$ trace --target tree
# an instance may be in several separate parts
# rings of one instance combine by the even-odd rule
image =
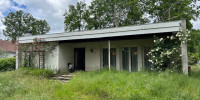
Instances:
[[[77,31],[77,30],[79,31],[84,30],[85,25],[83,24],[85,23],[84,20],[84,16],[86,9],[86,4],[82,2],[78,2],[76,6],[76,7],[73,5],[69,5],[69,10],[65,12],[64,17],[65,15],[65,22],[64,20],[65,27],[65,31],[71,31],[69,32],[73,31]]]
[[[148,19],[144,17],[143,17],[146,12],[145,9],[145,2],[138,0],[94,0],[89,7],[90,8],[89,10],[91,13],[91,17],[92,15],[95,22],[94,22],[99,24],[95,26],[98,26],[99,28],[112,27],[127,26],[131,25],[135,25],[145,23],[149,22],[148,21]],[[96,27],[95,29],[97,29]]]
[[[2,19],[3,24],[7,27],[5,28],[7,29],[3,30],[3,34],[6,36],[10,37],[12,40],[16,40],[17,37],[23,36],[25,32],[31,31],[32,33],[32,35],[44,34],[48,32],[49,32],[50,28],[48,24],[45,20],[40,20],[36,19],[29,13],[25,13],[21,10],[18,11],[9,13],[4,19],[3,21]]]
[[[147,12],[146,9],[146,1],[144,0],[143,1],[139,0],[95,0],[93,1],[92,1],[90,6],[88,8],[85,3],[79,2],[78,2],[76,6],[71,5],[69,6],[69,10],[65,12],[64,17],[65,15],[65,31],[74,31],[87,30],[100,29],[110,27],[116,27],[134,25],[147,23],[149,22],[148,18],[144,17]]]
[[[191,39],[188,43],[188,48],[189,60],[189,64],[196,64],[198,60],[199,62],[200,58],[200,30],[196,30],[194,28],[191,32]]]
[[[187,22],[187,28],[190,29],[193,27],[192,23],[189,21],[193,20],[197,20],[196,19],[199,15],[199,5],[196,4],[197,0],[149,0],[148,5],[150,5],[149,8],[149,13],[152,19],[153,17],[155,23],[156,22],[161,22],[172,21],[179,20],[183,18],[186,18]]]

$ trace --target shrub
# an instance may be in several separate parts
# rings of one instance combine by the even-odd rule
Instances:
[[[180,31],[171,35],[172,36],[160,37],[154,37],[154,46],[150,52],[148,53],[149,57],[150,57],[149,62],[151,62],[152,66],[151,70],[163,71],[167,69],[171,69],[173,71],[180,72],[181,70],[181,47],[180,47],[182,42],[183,44],[187,43],[190,39],[190,31],[187,31],[180,28]]]
[[[36,76],[42,78],[50,78],[54,75],[53,71],[45,69],[40,69],[32,67],[23,67],[19,69],[22,74],[27,75]]]
[[[16,69],[15,68],[16,59],[14,58],[6,58],[4,59],[0,59],[0,72],[3,71],[8,71]]]

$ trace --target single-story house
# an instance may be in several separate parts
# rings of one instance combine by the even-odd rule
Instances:
[[[3,40],[0,39],[0,51],[3,52],[3,56],[2,54],[3,58],[8,57],[15,57],[15,53],[16,55],[15,51],[16,52],[15,46],[16,48],[15,43],[14,45],[11,41]],[[1,57],[0,56],[0,58],[1,58]]]
[[[38,61],[36,65],[41,68],[42,67],[53,69],[59,71],[68,71],[67,67],[69,63],[73,64],[76,70],[93,71],[101,69],[107,67],[111,69],[133,71],[139,71],[149,69],[151,65],[148,60],[148,56],[146,55],[154,44],[153,39],[154,35],[160,36],[169,35],[180,31],[180,27],[186,26],[186,20],[181,20],[179,21],[167,22],[161,23],[157,23],[142,25],[111,28],[95,30],[75,32],[68,32],[51,34],[39,35],[31,36],[19,37],[19,44],[24,44],[33,42],[35,38],[41,38],[45,42],[55,42],[56,44],[54,49],[51,53],[47,53],[47,51],[42,51],[45,53],[40,57],[38,57],[39,60],[42,56],[42,60]],[[17,57],[16,68],[22,66],[23,56],[23,51],[17,50]]]

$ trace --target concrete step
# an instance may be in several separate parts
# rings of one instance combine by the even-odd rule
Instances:
[[[61,77],[74,77],[76,75],[71,74],[67,74],[69,75],[61,75]]]
[[[68,80],[61,80],[62,83],[68,83],[70,81]]]
[[[72,74],[66,74],[52,77],[53,80],[62,82],[63,83],[67,83],[75,76],[77,75],[70,73]]]
[[[57,80],[71,80],[71,78],[69,77],[64,77],[58,76],[60,77],[52,77],[52,79]]]

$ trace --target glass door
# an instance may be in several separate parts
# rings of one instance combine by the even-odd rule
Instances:
[[[131,50],[131,71],[138,71],[138,56],[137,47],[132,47]]]
[[[110,62],[111,60],[110,64],[111,62],[111,67],[112,69],[116,69],[116,48],[111,48],[110,51]],[[103,50],[103,65],[104,69],[106,67],[108,67],[108,50],[109,49],[105,48]]]
[[[122,48],[122,69],[125,70],[129,71],[129,48],[125,47],[126,48]]]

